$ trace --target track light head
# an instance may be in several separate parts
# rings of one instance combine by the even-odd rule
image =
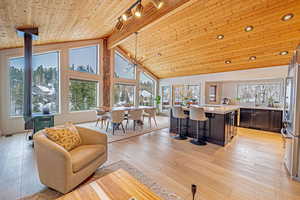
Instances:
[[[142,2],[139,2],[136,8],[135,13],[134,13],[136,17],[141,17],[142,15],[143,7],[141,3]]]
[[[163,6],[164,3],[163,0],[151,0],[151,1],[156,8],[159,9]]]
[[[132,13],[131,9],[130,9],[126,11],[122,16],[123,21],[127,21],[132,15]]]
[[[119,18],[117,23],[115,27],[117,30],[121,30],[123,28],[124,24],[122,18]]]

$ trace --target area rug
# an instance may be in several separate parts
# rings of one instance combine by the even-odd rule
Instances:
[[[114,134],[112,134],[112,130],[110,129],[109,128],[106,132],[106,128],[103,124],[102,128],[100,122],[98,126],[96,126],[96,122],[91,122],[87,123],[77,124],[79,126],[88,128],[107,134],[109,143],[122,140],[141,135],[169,127],[169,118],[164,116],[157,116],[157,126],[155,126],[154,122],[152,122],[152,126],[150,127],[148,120],[145,119],[144,124],[143,126],[137,126],[135,131],[134,129],[133,131],[133,126],[132,121],[130,121],[127,128],[124,133],[122,129],[118,130],[115,130]],[[124,128],[126,123],[124,121]]]
[[[160,186],[153,180],[145,175],[140,171],[128,163],[122,160],[107,166],[97,169],[97,170],[94,175],[84,182],[80,187],[85,184],[89,183],[97,179],[102,177],[119,169],[122,169],[126,171],[140,182],[145,185],[149,188],[156,194],[165,200],[182,200],[182,198],[173,193],[170,192]],[[53,200],[62,196],[63,194],[60,193],[48,188],[46,188],[46,189],[40,192],[30,196],[19,199],[20,200]]]

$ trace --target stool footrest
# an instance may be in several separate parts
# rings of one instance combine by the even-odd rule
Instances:
[[[177,135],[178,136],[174,136],[173,138],[179,140],[184,140],[189,139],[185,136]]]
[[[191,140],[190,139],[190,143],[197,145],[203,146],[208,144],[203,140],[199,139],[195,140],[197,139],[195,139]]]

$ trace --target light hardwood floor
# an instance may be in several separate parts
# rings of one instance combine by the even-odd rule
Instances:
[[[164,187],[171,191],[176,193],[184,199],[191,200],[190,186],[192,183],[198,185],[198,190],[197,200],[249,200],[300,200],[300,183],[293,181],[287,176],[283,163],[283,149],[280,135],[261,131],[238,128],[238,136],[226,148],[211,144],[201,147],[195,146],[186,141],[178,141],[171,138],[167,129],[165,129],[148,134],[109,144],[109,160],[107,164],[115,162],[119,160],[124,160],[130,163]],[[28,143],[24,139],[24,134],[19,134],[12,137],[0,139],[0,200],[11,200],[32,194],[37,192],[43,188],[38,179],[32,149]]]

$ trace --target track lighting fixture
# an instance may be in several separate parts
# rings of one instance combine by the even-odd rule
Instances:
[[[123,21],[127,21],[132,15],[132,13],[131,9],[128,9],[122,16]]]
[[[163,6],[164,2],[161,0],[151,0],[151,1],[156,8],[159,9]]]
[[[119,16],[118,21],[116,25],[116,29],[118,30],[121,30],[122,29],[124,25],[123,21],[121,17],[120,18]]]
[[[136,17],[141,17],[142,15],[143,7],[141,3],[141,1],[140,1],[137,6],[134,14],[135,14]]]
[[[142,0],[136,0],[135,3],[130,6],[118,19],[117,23],[115,27],[117,30],[121,30],[125,24],[126,21],[134,15],[134,16],[139,18],[140,17],[142,16],[143,9]],[[162,0],[151,0],[152,4],[158,9],[162,7],[164,3],[164,1]]]

